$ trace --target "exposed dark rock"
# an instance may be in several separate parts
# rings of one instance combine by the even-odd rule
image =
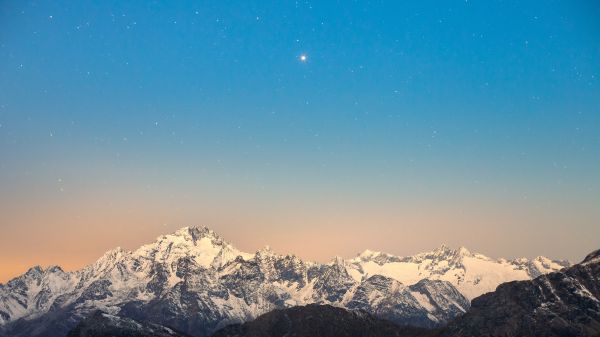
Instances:
[[[507,282],[499,286],[495,292],[485,294],[473,300],[471,309],[468,313],[452,322],[441,335],[445,337],[514,337],[569,337],[600,336],[600,251],[595,251],[587,256],[582,263],[558,272],[540,276],[530,281]]]
[[[68,337],[186,337],[187,335],[166,327],[155,324],[143,323],[127,318],[106,314],[100,311],[97,311],[80,322],[74,329],[69,332]]]
[[[434,331],[421,328],[402,326],[397,325],[389,321],[377,318],[363,311],[349,311],[345,309],[326,305],[313,305],[301,306],[280,310],[276,310],[260,316],[253,321],[229,326],[216,332],[212,337],[281,337],[285,336],[304,337],[423,337],[434,335]]]

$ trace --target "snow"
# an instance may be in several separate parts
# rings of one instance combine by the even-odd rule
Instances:
[[[133,253],[134,256],[147,258],[158,262],[167,263],[177,261],[183,257],[190,257],[199,265],[205,268],[210,268],[217,257],[219,267],[233,260],[239,256],[246,259],[251,258],[252,254],[244,253],[237,250],[217,236],[214,232],[205,227],[198,228],[194,227],[185,227],[172,234],[162,236],[157,238],[156,242],[143,246]]]
[[[430,313],[427,314],[427,315],[430,320],[434,321],[438,321],[438,318],[434,316]]]
[[[357,282],[359,282],[364,278],[362,277],[367,275],[362,274],[360,271],[354,268],[348,268],[347,273]]]
[[[542,277],[538,279],[547,287],[547,288],[555,298],[557,301],[558,302],[562,302],[562,300],[558,294],[556,292],[550,281],[549,281],[547,277]]]
[[[589,260],[582,263],[584,265],[586,265],[596,263],[600,263],[600,257],[596,257],[594,258]]]
[[[429,299],[426,295],[419,292],[411,292],[411,294],[417,301],[420,305],[429,311],[431,311],[435,310],[435,308],[431,303]]]
[[[460,274],[462,281],[460,281],[456,274],[447,273],[440,279],[448,281],[457,287],[462,294],[470,300],[484,293],[494,291],[499,284],[509,281],[532,279],[525,270],[516,269],[508,263],[504,263],[492,260],[487,258],[483,259],[479,257],[465,257],[462,262],[464,268],[464,272]]]
[[[10,321],[31,315],[32,313],[37,315],[47,312],[56,298],[76,285],[76,280],[56,266],[45,268],[37,267],[32,268],[21,277],[9,282],[4,288],[0,289],[0,311],[4,311],[10,315]],[[18,280],[23,281],[22,285],[17,283],[18,290],[13,288],[13,281]],[[0,325],[7,322],[0,315]]]
[[[361,266],[363,270],[361,277],[356,277],[358,276],[355,271],[352,272],[359,281],[362,277],[362,275],[370,276],[375,275],[381,275],[393,278],[407,285],[413,284],[424,278],[420,274],[419,265],[414,263],[396,262],[389,263],[382,265],[380,265],[372,261],[368,261],[363,263]]]
[[[372,258],[373,256],[377,256],[381,254],[381,252],[374,251],[367,249],[358,255],[359,258],[361,258],[365,259]]]
[[[589,290],[575,279],[574,279],[576,286],[575,293],[582,297],[585,297],[591,299],[591,300],[596,302],[600,302]]]

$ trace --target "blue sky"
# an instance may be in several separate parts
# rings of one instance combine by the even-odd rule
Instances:
[[[88,259],[115,245],[134,245],[139,237],[131,233],[146,231],[149,238],[180,222],[210,225],[231,236],[238,245],[259,245],[259,239],[244,244],[247,227],[315,260],[366,248],[342,238],[327,251],[318,240],[307,247],[291,244],[283,233],[312,236],[321,229],[363,236],[368,227],[374,228],[368,243],[371,248],[405,254],[443,242],[477,248],[497,256],[545,254],[574,259],[599,246],[600,194],[600,6],[592,1],[435,1],[261,2],[5,1],[0,6],[0,201],[0,226],[13,237],[22,237],[24,226],[52,232],[58,238],[22,260],[24,266],[47,252],[56,253],[55,259],[69,260],[59,241],[75,227],[93,232],[119,232],[124,242],[109,238],[79,252]],[[39,240],[27,237],[3,246],[19,251],[38,246]],[[424,239],[419,231],[406,238],[407,225],[420,227],[437,234]],[[99,214],[111,214],[110,222],[93,225],[85,222]],[[74,207],[86,216],[71,218]],[[489,242],[499,232],[509,233],[503,238]],[[564,243],[556,248],[547,244],[560,239]]]

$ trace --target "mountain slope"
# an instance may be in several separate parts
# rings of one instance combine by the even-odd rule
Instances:
[[[452,322],[441,336],[448,337],[468,337],[472,336],[505,337],[555,337],[567,337],[600,336],[600,249],[588,255],[582,263],[561,271],[540,276],[530,281],[516,281],[503,284],[494,292],[483,295],[473,300],[471,309],[468,313]]]
[[[365,254],[348,261],[337,258],[326,264],[306,262],[293,255],[279,255],[266,248],[252,254],[240,252],[207,227],[185,227],[171,234],[161,236],[154,242],[131,252],[119,248],[109,251],[94,263],[80,270],[66,273],[57,267],[43,268],[35,267],[0,288],[0,333],[7,336],[63,336],[81,320],[96,310],[173,327],[196,336],[205,336],[225,325],[251,320],[274,309],[314,303],[361,309],[399,323],[430,327],[439,326],[468,310],[469,302],[456,288],[465,290],[480,288],[465,287],[464,279],[473,280],[471,264],[466,259],[473,255],[475,259],[490,262],[477,270],[483,280],[491,279],[495,282],[517,279],[515,274],[495,271],[504,264],[482,256],[444,248],[428,253],[402,258],[380,253]],[[511,266],[522,266],[522,278],[534,272],[528,266],[536,263],[524,260]],[[411,274],[404,271],[408,265],[419,272]],[[558,262],[547,262],[548,268],[558,268]]]
[[[320,336],[335,337],[359,336],[366,337],[425,337],[433,333],[424,329],[396,325],[388,321],[376,318],[368,313],[360,311],[351,311],[327,305],[318,305],[301,306],[280,310],[275,310],[260,316],[255,320],[241,324],[231,325],[216,332],[212,337],[281,337],[285,336],[306,337]]]

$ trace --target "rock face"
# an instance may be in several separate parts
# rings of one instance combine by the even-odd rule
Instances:
[[[379,275],[374,275],[362,282],[355,289],[344,306],[349,309],[360,309],[401,325],[412,325],[424,327],[436,327],[464,313],[469,306],[468,300],[461,295],[450,283],[437,280],[421,280],[416,285],[406,286],[393,279]]]
[[[563,264],[543,258],[516,261],[493,260],[461,249],[455,250],[446,247],[410,257],[396,257],[385,253],[366,252],[351,260],[336,259],[326,264],[306,262],[293,255],[279,255],[266,248],[253,254],[241,252],[206,227],[185,227],[173,233],[159,237],[156,241],[131,252],[117,248],[106,253],[94,263],[78,271],[65,272],[58,267],[42,268],[36,267],[0,287],[0,336],[33,336],[63,337],[81,320],[97,310],[116,315],[172,327],[195,336],[206,336],[225,325],[251,320],[271,310],[315,303],[363,310],[399,323],[428,327],[440,326],[469,309],[468,297],[500,282],[526,278],[551,270],[562,268]]]
[[[361,337],[425,337],[433,334],[425,329],[395,325],[388,321],[377,318],[363,311],[351,311],[327,305],[313,305],[301,306],[280,310],[276,310],[260,316],[253,321],[242,324],[231,325],[216,332],[212,337],[281,337],[285,336],[306,337],[322,336],[333,337],[348,337],[352,336]]]
[[[471,309],[468,313],[452,322],[441,335],[447,337],[459,336],[464,337],[475,336],[490,337],[494,336],[511,337],[553,337],[600,336],[600,249],[588,255],[583,262],[570,268],[538,277],[531,281],[508,282],[499,286],[495,292],[486,294],[473,300]]]
[[[100,311],[97,311],[79,323],[73,330],[69,332],[68,337],[158,337],[190,337],[182,333],[177,332],[172,329],[154,324],[142,323],[126,318],[107,314]]]

